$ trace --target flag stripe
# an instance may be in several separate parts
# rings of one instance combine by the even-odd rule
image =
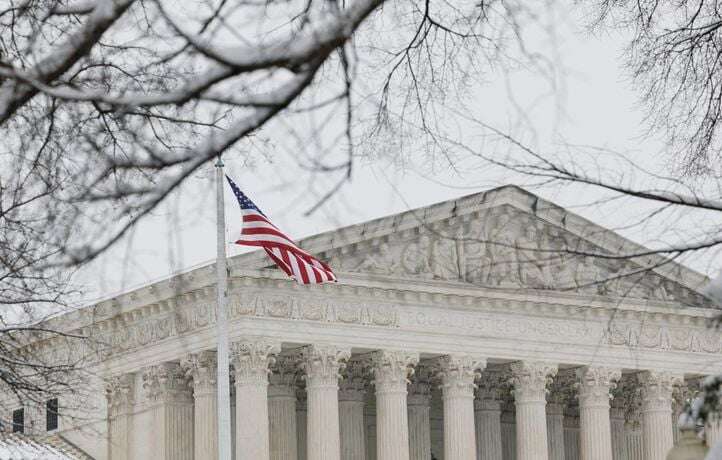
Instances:
[[[326,282],[335,282],[337,279],[330,267],[299,247],[273,224],[268,219],[258,207],[227,177],[230,186],[240,205],[242,212],[242,231],[236,244],[264,248],[270,259],[274,261],[279,268],[299,283],[304,284],[314,284]]]

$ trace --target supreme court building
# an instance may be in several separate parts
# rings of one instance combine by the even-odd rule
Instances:
[[[700,291],[707,278],[687,268],[654,255],[630,260],[614,256],[642,251],[641,246],[517,187],[508,186],[310,237],[300,245],[329,264],[339,277],[339,283],[300,287],[271,265],[262,250],[230,259],[229,299],[234,459],[240,460],[663,460],[678,436],[674,419],[704,376],[722,372],[722,334],[709,324],[720,312]],[[87,393],[95,396],[94,416],[67,420],[61,412],[59,433],[96,459],[211,460],[217,457],[214,266],[206,266],[52,320],[52,326],[89,335],[101,346],[64,348],[60,343],[38,344],[59,355],[97,354],[91,366],[98,378]],[[708,440],[716,439],[718,429],[707,429]],[[585,253],[603,253],[609,257],[588,257]]]

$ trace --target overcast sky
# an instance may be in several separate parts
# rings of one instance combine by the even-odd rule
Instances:
[[[550,28],[531,38],[554,61],[559,74],[552,89],[549,80],[528,71],[505,75],[499,72],[490,74],[488,85],[478,87],[473,104],[474,116],[501,129],[514,131],[519,124],[525,124],[524,139],[541,150],[558,148],[560,142],[609,148],[629,155],[637,162],[655,171],[664,171],[669,160],[659,153],[662,149],[661,138],[647,136],[638,97],[624,72],[622,55],[626,37],[617,35],[593,36],[580,25],[580,13],[556,6],[545,12]],[[324,178],[310,184],[308,174],[300,170],[282,130],[266,134],[270,140],[266,157],[245,165],[237,155],[226,155],[227,172],[279,227],[295,238],[458,197],[508,183],[525,184],[528,180],[503,171],[474,164],[460,174],[447,167],[435,170],[432,174],[412,162],[358,161],[352,180],[322,208],[310,216],[303,215],[327,189],[330,182]],[[212,260],[215,255],[215,211],[211,168],[191,179],[159,209],[134,230],[131,235],[76,277],[87,286],[87,299],[106,297]],[[588,190],[542,189],[533,191],[606,227],[620,229],[621,234],[646,244],[658,236],[644,228],[621,229],[637,214],[645,209],[641,206],[582,206],[601,196]],[[722,266],[711,252],[688,260],[687,265],[714,277]],[[239,211],[228,193],[226,204],[228,241],[239,231]],[[462,135],[471,143],[476,142],[473,126],[464,126]],[[229,255],[244,250],[229,244]],[[480,148],[495,148],[479,141]],[[403,152],[412,158],[414,152]]]

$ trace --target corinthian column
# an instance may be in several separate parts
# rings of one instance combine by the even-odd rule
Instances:
[[[408,406],[409,440],[409,446],[410,450],[409,455],[410,460],[424,460],[431,459],[431,433],[430,418],[431,396],[431,387],[429,381],[430,376],[427,368],[422,367],[418,369],[414,376],[412,383],[409,386],[409,392],[407,400]]]
[[[586,367],[576,370],[579,381],[580,431],[580,438],[581,460],[613,460],[610,418],[610,391],[616,386],[615,382],[621,378],[621,371],[617,369],[611,369],[600,367]]]
[[[366,393],[365,388],[364,365],[357,361],[348,364],[344,377],[340,384],[339,390],[340,442],[342,460],[366,460],[366,433],[364,411]]]
[[[131,420],[134,398],[135,374],[124,374],[112,378],[107,382],[106,389],[109,430],[108,456],[110,460],[131,460]]]
[[[234,368],[236,401],[236,459],[270,460],[268,396],[268,382],[269,366],[276,361],[272,356],[280,352],[280,345],[262,338],[250,339],[231,343],[231,361]]]
[[[664,459],[673,445],[672,412],[672,398],[674,386],[682,383],[682,377],[665,372],[647,371],[638,374],[638,379],[641,385],[641,391],[642,405],[641,410],[643,447],[645,460],[653,460]]]
[[[442,385],[444,444],[444,460],[474,460],[476,456],[476,445],[474,423],[474,381],[477,377],[479,370],[486,366],[486,360],[463,355],[450,355],[439,358],[437,363]]]
[[[545,397],[547,384],[551,382],[551,378],[557,373],[557,366],[545,363],[524,361],[511,363],[512,379],[514,387],[514,394],[516,409],[517,460],[548,460],[547,429],[545,408],[546,402]]]
[[[146,398],[153,411],[154,421],[153,430],[158,435],[151,437],[154,441],[149,452],[143,452],[144,456],[158,460],[191,460],[193,456],[193,401],[188,380],[179,363],[168,363],[147,367],[142,374],[143,386]]]
[[[547,420],[548,454],[550,460],[579,460],[578,458],[572,459],[567,457],[567,448],[568,444],[565,439],[565,412],[571,400],[573,400],[572,394],[576,384],[576,377],[573,371],[568,370],[563,372],[559,372],[553,380],[547,397],[548,401],[546,408]]]
[[[328,345],[312,345],[305,348],[303,354],[303,365],[306,375],[307,409],[307,460],[340,460],[340,439],[338,393],[338,384],[341,369],[345,366],[344,362],[350,358],[350,350]]]
[[[192,380],[194,404],[194,458],[216,458],[218,454],[218,443],[217,380],[216,353],[212,351],[205,351],[189,356],[181,363],[187,374]]]
[[[407,401],[407,387],[408,379],[414,365],[418,363],[418,354],[402,351],[376,351],[372,356],[376,399],[377,445],[377,460],[409,460],[408,420]]]
[[[628,456],[625,436],[625,411],[621,398],[618,403],[616,397],[612,402],[612,406],[610,409],[610,415],[611,435],[613,460],[628,460]]]
[[[564,425],[564,405],[557,402],[546,404],[548,446],[548,450],[549,460],[565,460]]]
[[[501,372],[494,370],[487,370],[481,374],[476,392],[475,409],[475,419],[477,460],[502,460],[502,453],[501,409],[502,405],[501,397],[504,387],[504,377]]]
[[[297,460],[298,450],[296,408],[296,358],[288,356],[278,356],[272,368],[272,372],[269,376],[270,383],[268,390],[269,428],[270,434],[270,460]]]
[[[306,440],[307,432],[307,396],[304,388],[297,388],[296,392],[297,406],[296,410],[297,430],[297,448],[298,460],[306,460],[307,452],[307,444]]]

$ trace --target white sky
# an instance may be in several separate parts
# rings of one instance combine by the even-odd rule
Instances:
[[[479,112],[472,114],[503,129],[512,129],[520,120],[519,113],[524,113],[535,134],[534,138],[526,136],[536,148],[551,148],[559,141],[610,148],[629,153],[636,161],[656,170],[664,170],[667,159],[661,155],[661,139],[644,137],[643,113],[637,106],[638,95],[632,88],[622,69],[623,37],[612,35],[595,37],[584,30],[558,6],[548,12],[548,20],[555,25],[556,39],[552,42],[549,35],[539,33],[537,47],[545,49],[563,72],[559,87],[551,92],[547,81],[527,72],[513,75],[509,80],[498,74],[490,74],[489,85],[479,88],[473,106]],[[524,179],[505,172],[487,168],[475,168],[461,176],[447,169],[436,170],[431,179],[411,162],[397,167],[383,161],[356,163],[353,179],[321,210],[308,217],[303,214],[317,199],[323,187],[314,192],[308,191],[308,175],[302,172],[287,151],[276,151],[270,143],[267,159],[244,166],[238,157],[226,156],[227,172],[282,230],[296,239],[327,230],[469,194],[507,183],[523,184]],[[108,296],[211,260],[215,257],[215,211],[211,168],[203,173],[197,174],[160,209],[136,228],[132,235],[79,275],[78,280],[88,287],[86,299]],[[619,228],[644,209],[640,206],[576,207],[599,197],[590,193],[582,194],[575,190],[545,190],[535,192],[606,227]],[[694,268],[714,277],[722,264],[709,253],[687,262]],[[239,231],[237,206],[228,192],[226,203],[229,240]],[[653,243],[654,234],[641,227],[620,232],[642,243]],[[283,131],[264,135],[279,143],[285,143]],[[473,141],[475,133],[469,127],[464,136]],[[243,249],[229,245],[229,255],[237,253]]]

